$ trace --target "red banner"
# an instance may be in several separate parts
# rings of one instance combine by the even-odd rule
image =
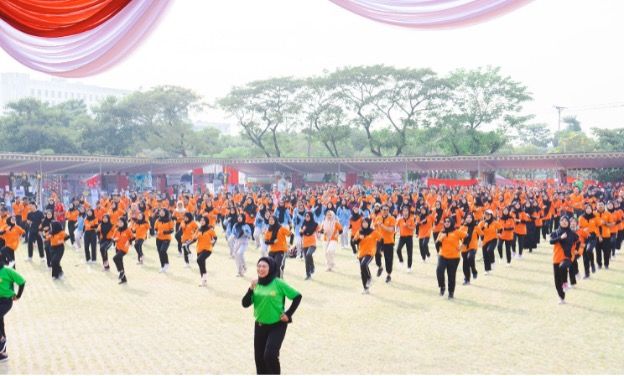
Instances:
[[[478,185],[478,179],[469,179],[465,180],[457,179],[441,179],[427,178],[427,186],[439,186],[443,185],[447,187],[468,186]]]

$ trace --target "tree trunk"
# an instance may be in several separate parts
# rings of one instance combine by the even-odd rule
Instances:
[[[278,145],[277,139],[276,132],[277,127],[275,127],[271,130],[272,134],[272,137],[274,146],[276,153],[276,157],[281,157],[281,151]]]

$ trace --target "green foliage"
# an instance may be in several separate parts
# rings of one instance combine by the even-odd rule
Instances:
[[[611,129],[607,129],[593,128],[592,132],[597,138],[597,144],[601,150],[607,151],[624,152],[624,128]]]

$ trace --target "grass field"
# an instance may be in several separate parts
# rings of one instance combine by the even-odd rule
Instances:
[[[457,286],[455,301],[439,297],[435,276],[435,263],[416,262],[413,275],[397,270],[390,285],[375,277],[371,295],[361,295],[359,269],[350,251],[340,250],[335,273],[323,272],[324,255],[320,250],[316,253],[317,271],[314,281],[303,281],[304,265],[300,260],[287,259],[285,279],[303,293],[302,303],[288,331],[281,355],[283,373],[624,373],[624,257],[617,258],[609,271],[600,271],[589,280],[581,280],[577,288],[568,293],[566,305],[559,305],[553,283],[550,247],[545,246],[521,260],[513,260],[511,268],[498,266],[492,275],[484,276],[482,262],[478,262],[479,278],[470,286]],[[209,287],[200,289],[196,263],[188,271],[174,248],[170,248],[172,267],[167,275],[158,274],[158,260],[152,240],[148,240],[146,266],[136,266],[134,249],[125,259],[129,284],[117,286],[116,272],[103,273],[100,265],[84,265],[83,254],[68,246],[63,261],[65,281],[53,282],[44,263],[24,261],[26,247],[22,245],[17,254],[17,269],[27,278],[27,287],[23,297],[6,317],[10,361],[0,366],[2,373],[254,373],[252,311],[243,309],[240,302],[249,281],[235,277],[235,267],[221,238],[213,255],[208,261]],[[259,252],[252,248],[247,255],[251,279]]]

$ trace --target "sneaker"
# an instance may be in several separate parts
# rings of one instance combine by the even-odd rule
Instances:
[[[412,268],[408,268],[407,271],[408,274],[411,274],[413,272]]]
[[[399,268],[400,266],[401,270],[404,270],[404,262],[400,261],[399,264]]]
[[[492,271],[495,270],[496,264],[497,263],[492,263],[491,265],[491,269]]]
[[[377,277],[380,277],[381,276],[383,272],[383,268],[381,267],[379,267],[377,273]]]
[[[385,282],[388,283],[392,282],[390,281],[392,280],[390,275],[387,275]]]
[[[15,262],[16,261],[10,261],[8,265],[8,266],[12,268],[13,266],[14,268]]]
[[[169,268],[169,264],[165,264],[163,268],[163,272],[166,273],[168,272]]]
[[[473,273],[472,277],[474,278],[472,279],[477,279],[478,273]]]
[[[470,285],[470,281],[465,280],[462,284],[463,285]]]
[[[485,271],[485,275],[490,275],[490,271]]]
[[[363,288],[362,294],[365,295],[370,294],[369,290],[370,289],[366,288],[364,290]]]
[[[24,261],[28,262],[32,262],[32,257],[28,257],[24,258]]]
[[[311,275],[307,275],[305,278],[305,280],[311,280]]]
[[[5,352],[1,353],[0,354],[0,362],[4,362],[8,361],[8,354]]]
[[[506,264],[506,267],[511,267],[511,263],[510,262]]]
[[[455,299],[454,298],[454,294],[449,292],[448,299],[449,300]]]
[[[370,289],[370,288],[372,281],[373,280],[369,279],[368,280],[366,284],[366,289]]]
[[[5,336],[4,340],[0,340],[0,353],[6,353],[7,347],[7,341]]]
[[[122,284],[128,283],[127,282],[127,280],[125,276],[117,283],[121,285]]]
[[[560,305],[565,304],[565,300],[564,299],[560,299],[559,302]]]
[[[592,273],[595,273],[596,271],[595,265],[591,265],[591,269]]]
[[[190,269],[190,263],[185,263],[185,267],[186,269]]]
[[[443,288],[440,288],[440,296],[444,296],[445,290],[444,286]]]

